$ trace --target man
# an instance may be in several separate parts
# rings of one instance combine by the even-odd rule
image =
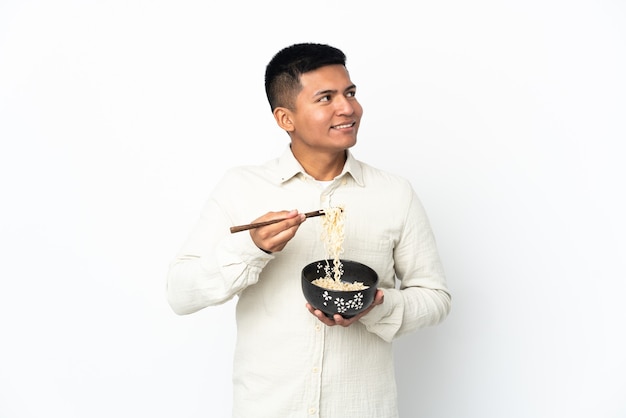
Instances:
[[[348,418],[397,418],[397,400],[391,342],[399,336],[441,322],[449,312],[451,301],[434,239],[425,211],[409,182],[356,160],[349,149],[355,145],[363,109],[356,98],[356,88],[347,71],[343,52],[326,44],[295,44],[278,52],[266,67],[265,89],[277,125],[288,134],[291,142],[281,157],[258,166],[240,167],[229,170],[212,193],[193,232],[169,269],[167,290],[168,300],[175,313],[186,314],[236,298],[237,336],[234,366],[233,418],[337,417]],[[300,281],[301,270],[307,263],[325,258],[320,218],[304,219],[304,211],[341,206],[345,209],[344,258],[367,264],[379,274],[379,289],[371,308],[352,318],[328,318],[304,302]],[[286,217],[285,221],[231,235],[229,226]],[[292,209],[268,212],[269,207]]]

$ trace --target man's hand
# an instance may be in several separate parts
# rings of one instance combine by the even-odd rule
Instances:
[[[266,252],[272,253],[281,251],[286,245],[295,235],[301,223],[306,219],[304,213],[300,213],[296,210],[291,211],[269,212],[253,221],[254,222],[262,222],[280,218],[287,218],[286,220],[273,224],[250,230],[250,235],[256,246]]]
[[[322,322],[329,326],[341,325],[339,326],[347,327],[357,321],[362,317],[372,310],[375,306],[383,303],[384,299],[384,294],[381,289],[377,289],[377,291],[374,300],[370,306],[366,309],[353,317],[348,319],[343,317],[339,314],[335,314],[332,318],[328,318],[322,311],[315,309],[308,303],[306,305],[307,309],[316,317]]]

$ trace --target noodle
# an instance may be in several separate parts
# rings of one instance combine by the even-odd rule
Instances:
[[[333,259],[333,273],[332,277],[337,281],[339,281],[343,272],[340,256],[343,252],[344,230],[344,221],[345,217],[343,207],[339,206],[340,207],[330,208],[324,210],[325,215],[322,218],[322,224],[323,230],[321,238],[324,244],[327,259]]]
[[[324,267],[325,277],[314,280],[312,283],[321,287],[332,290],[362,290],[369,287],[360,282],[349,283],[341,280],[343,273],[343,266],[339,257],[343,252],[344,230],[344,225],[345,213],[343,205],[337,207],[324,209],[325,214],[322,218],[322,233],[321,238],[324,244],[326,255],[326,260],[333,260],[332,270],[328,262]]]

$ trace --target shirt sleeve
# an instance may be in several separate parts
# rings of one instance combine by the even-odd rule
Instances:
[[[400,283],[399,288],[384,289],[384,302],[359,319],[369,331],[378,335],[384,340],[389,342],[398,337],[417,329],[438,324],[447,317],[451,306],[451,296],[446,283],[444,272],[430,223],[421,203],[413,190],[401,235],[393,253],[396,276]]]
[[[170,265],[167,276],[166,288],[167,300],[174,312],[180,315],[189,314],[207,307],[221,304],[231,299],[245,288],[257,282],[261,271],[274,256],[266,253],[256,247],[246,231],[230,235],[228,220],[214,200],[210,199],[204,207],[199,220],[179,253]]]

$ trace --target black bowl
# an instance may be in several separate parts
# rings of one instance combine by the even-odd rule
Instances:
[[[323,288],[312,283],[314,280],[325,277],[327,266],[333,267],[333,259],[312,262],[303,268],[301,276],[302,288],[305,299],[315,308],[323,312],[327,317],[332,318],[334,314],[339,314],[346,318],[350,318],[369,307],[373,301],[377,290],[378,280],[378,275],[372,268],[361,263],[349,260],[340,260],[343,265],[343,273],[340,280],[350,283],[360,282],[369,288],[362,290],[333,290]]]

